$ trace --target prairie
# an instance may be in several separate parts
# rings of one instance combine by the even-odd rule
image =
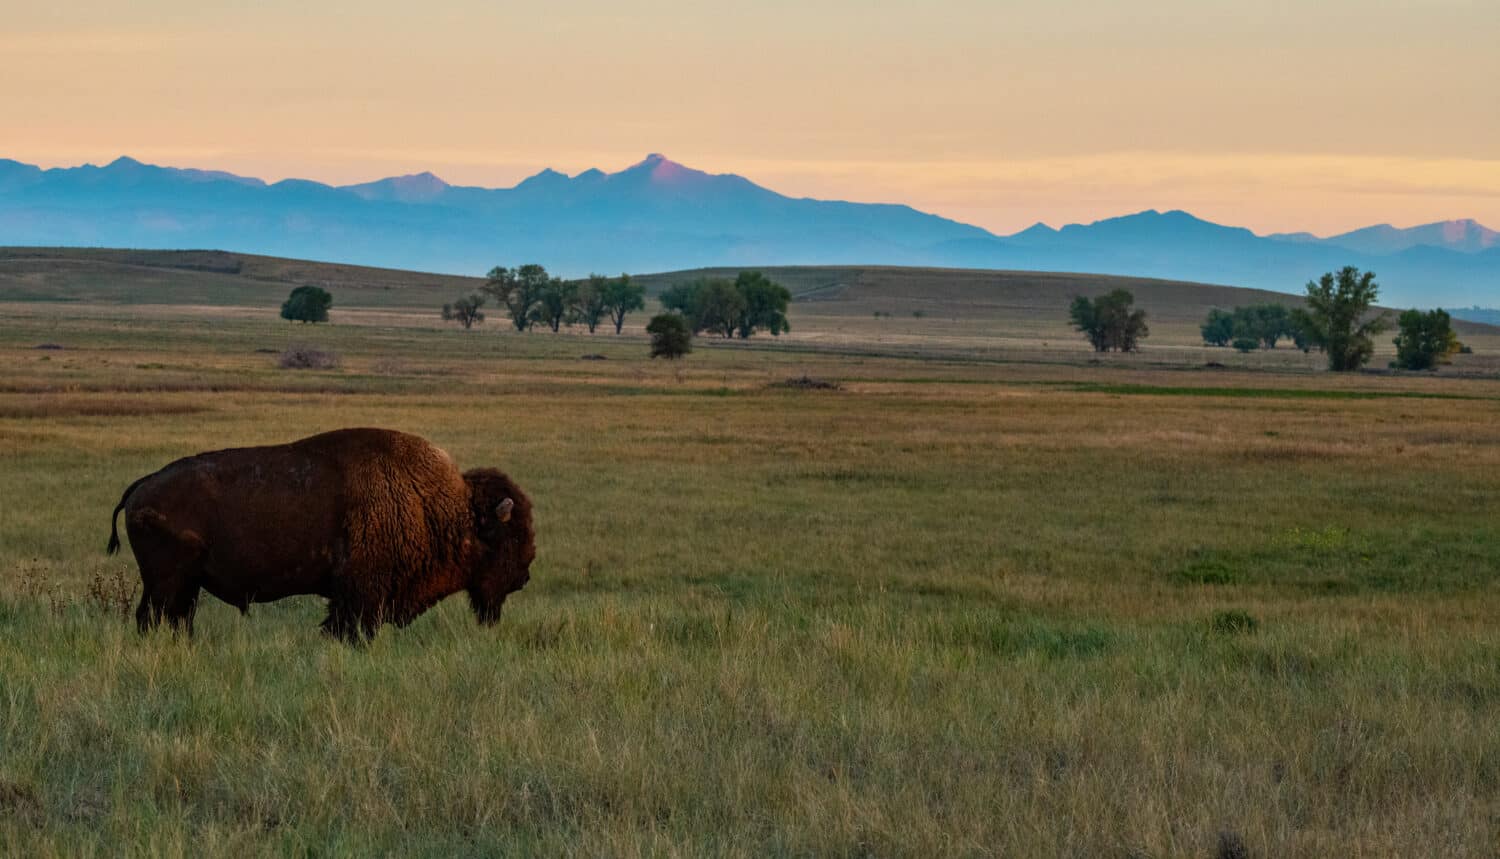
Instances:
[[[88,301],[0,300],[0,852],[9,855],[992,855],[1493,856],[1500,833],[1500,395],[1490,328],[1460,331],[1477,350],[1436,375],[1328,374],[1291,349],[1242,356],[1193,344],[1194,296],[1159,297],[1160,321],[1141,354],[1091,360],[1041,287],[965,312],[974,292],[904,292],[846,277],[839,295],[794,303],[790,337],[699,345],[680,367],[648,362],[641,336],[513,334],[495,317],[474,332],[437,329],[424,301],[338,300],[332,327],[295,326],[272,318],[287,285],[226,298],[207,285],[190,313],[166,293],[134,305],[101,293]],[[297,598],[239,613],[205,597],[192,641],[134,633],[132,560],[103,554],[110,510],[131,479],[196,450],[280,441],[351,424],[392,426],[427,435],[465,466],[496,465],[511,472],[537,503],[539,560],[497,629],[480,630],[459,598],[357,651],[319,636],[320,601]],[[339,352],[338,371],[282,371],[274,353],[300,340]],[[840,390],[787,390],[773,384],[803,374],[839,381]]]

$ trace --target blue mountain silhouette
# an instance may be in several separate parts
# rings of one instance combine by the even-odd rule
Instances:
[[[106,165],[47,169],[0,158],[0,245],[64,245],[157,248],[222,248],[254,253],[464,274],[480,274],[493,265],[537,261],[564,275],[717,266],[808,264],[891,264],[1113,273],[1195,280],[1295,292],[1323,271],[1350,264],[1378,271],[1386,303],[1417,306],[1493,304],[1500,299],[1500,235],[1471,221],[1448,221],[1403,230],[1383,225],[1323,239],[1307,234],[1258,236],[1246,229],[1207,222],[1183,211],[1150,211],[1057,229],[1040,224],[1006,237],[905,206],[789,198],[734,174],[709,174],[656,154],[615,173],[593,169],[571,176],[548,168],[507,189],[452,186],[429,172],[339,187],[300,179],[271,183],[225,172],[157,166],[122,157]]]

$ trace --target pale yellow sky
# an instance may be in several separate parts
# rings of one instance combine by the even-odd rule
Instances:
[[[1235,0],[855,2],[557,2],[550,5],[469,0],[208,4],[186,0],[79,0],[7,10],[0,38],[0,156],[56,167],[129,155],[158,163],[228,169],[272,179],[295,176],[342,183],[429,169],[458,184],[508,185],[542,167],[618,169],[655,150],[712,172],[738,172],[785,194],[905,203],[1006,233],[1032,223],[1087,221],[1146,208],[1179,208],[1262,232],[1305,229],[1326,233],[1382,221],[1405,225],[1460,216],[1500,225],[1500,0],[1336,0],[1253,3]]]

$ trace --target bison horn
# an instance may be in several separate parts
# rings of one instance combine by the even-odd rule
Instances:
[[[510,498],[506,498],[494,509],[499,522],[504,523],[510,520],[514,504],[514,500]]]

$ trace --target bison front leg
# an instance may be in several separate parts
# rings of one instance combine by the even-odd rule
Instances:
[[[184,631],[191,637],[193,630],[193,621],[200,590],[196,581],[169,580],[164,582],[147,583],[136,612],[138,629],[142,634],[157,626],[165,618],[175,632]]]
[[[155,599],[149,589],[144,589],[136,613],[138,633],[145,634],[160,623],[165,607],[159,600]]]
[[[380,613],[364,609],[350,602],[338,599],[330,600],[327,615],[321,625],[323,632],[352,645],[362,646],[375,637],[381,624]]]

